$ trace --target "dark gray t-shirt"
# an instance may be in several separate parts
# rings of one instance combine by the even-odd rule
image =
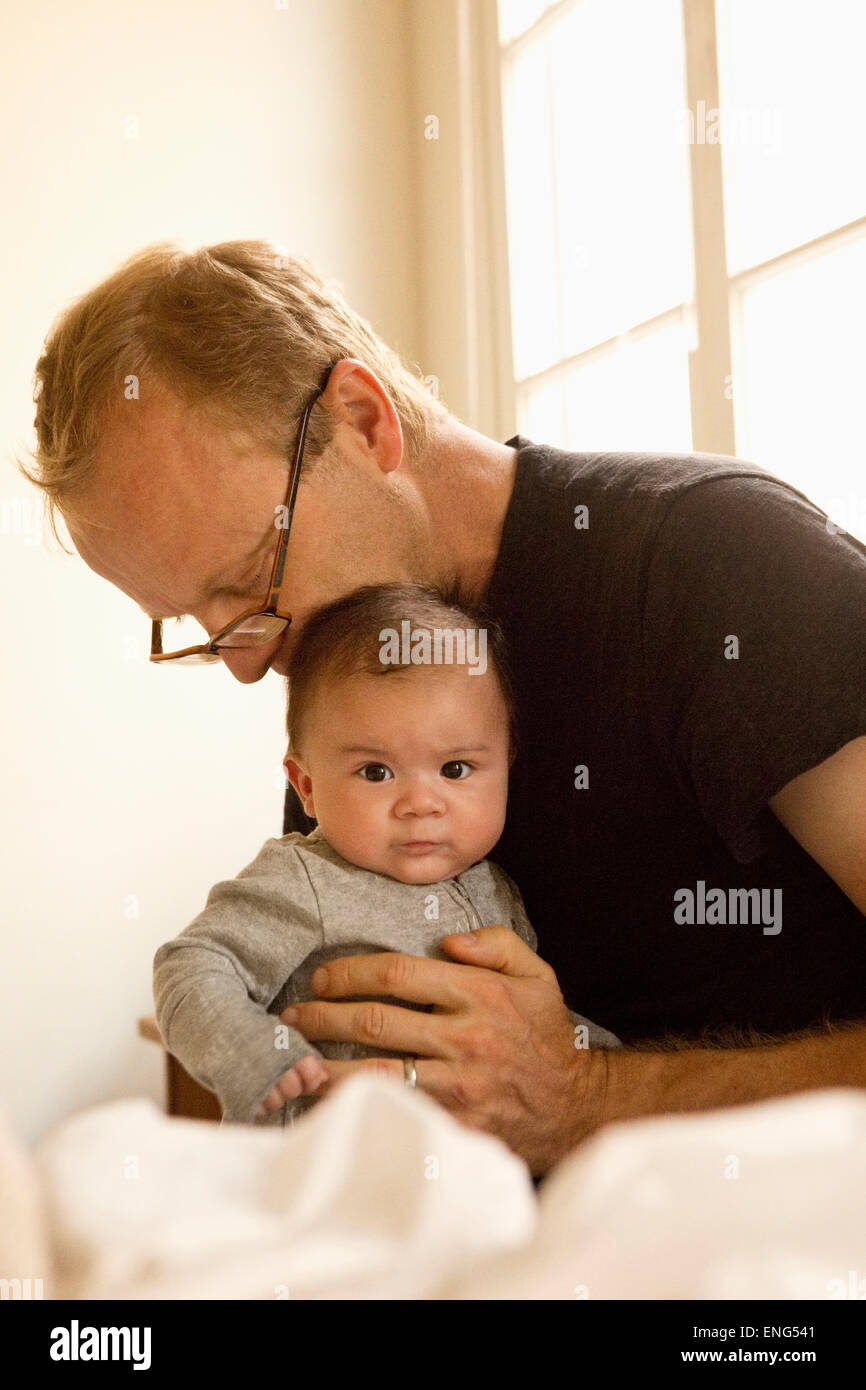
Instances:
[[[765,802],[788,782],[866,731],[866,546],[827,529],[825,515],[801,494],[755,465],[712,455],[593,454],[564,452],[517,436],[507,442],[521,452],[486,609],[502,623],[514,670],[521,743],[512,772],[506,830],[490,854],[520,887],[542,956],[554,967],[567,1002],[629,1041],[732,1024],[783,1033],[829,1017],[866,1017],[866,919],[775,818]],[[731,894],[735,889],[764,890],[764,897]],[[289,801],[286,829],[297,826]]]

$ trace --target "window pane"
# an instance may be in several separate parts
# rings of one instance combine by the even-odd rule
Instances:
[[[498,0],[499,30],[500,42],[505,44],[529,28],[556,0]]]
[[[586,0],[563,18],[550,37],[563,328],[563,355],[568,357],[690,299],[692,280],[688,145],[679,135],[685,99],[681,0]]]
[[[705,138],[721,140],[725,181],[728,265],[732,274],[866,214],[866,161],[863,154],[863,71],[866,48],[866,7],[861,0],[759,0],[717,0],[721,117],[714,124],[708,111]]]
[[[505,63],[503,93],[506,183],[516,376],[522,379],[690,299],[692,281],[687,142],[681,137],[685,104],[680,0],[585,0],[559,15],[547,32],[514,53]]]
[[[549,83],[546,44],[532,44],[509,64],[505,76],[503,110],[504,144],[514,360],[514,369],[518,379],[541,370],[560,358],[560,351],[553,158],[553,146],[548,95]]]
[[[565,384],[561,377],[537,386],[520,393],[518,401],[518,432],[535,442],[568,449],[568,434],[566,421]]]
[[[534,441],[577,450],[689,451],[691,447],[687,333],[679,321],[620,343],[569,370],[556,384],[546,383],[520,393],[518,430]]]
[[[842,528],[866,540],[866,452],[863,445],[863,385],[866,378],[866,239],[862,239],[785,272],[778,272],[743,292],[739,313],[734,315],[735,378],[738,452],[791,482],[825,510]]]

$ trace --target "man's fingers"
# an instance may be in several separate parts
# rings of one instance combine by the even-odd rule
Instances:
[[[383,996],[430,1005],[447,1012],[463,1011],[474,999],[474,988],[487,971],[493,970],[513,978],[550,979],[555,978],[552,970],[511,929],[496,925],[470,933],[453,934],[443,938],[443,947],[457,960],[444,962],[427,957],[391,952],[337,958],[315,970],[311,983],[314,992],[324,998],[341,998],[363,995]],[[480,969],[474,974],[468,969],[454,971],[455,963]],[[294,1024],[287,1010],[282,1016],[284,1022]]]
[[[434,1015],[376,1001],[365,1001],[350,1003],[331,1003],[315,1000],[293,1005],[294,1018],[290,1022],[307,1040],[352,1041],[380,1051],[390,1050],[428,1056],[449,1057],[457,1055],[460,1047],[451,1045],[451,1022],[445,1015]]]
[[[367,995],[387,996],[397,999],[425,1004],[435,1004],[447,1010],[456,1010],[464,1006],[468,998],[461,972],[455,971],[453,963],[397,952],[387,952],[333,959],[313,973],[311,985],[315,993],[327,998]]]
[[[457,1112],[467,1104],[468,1094],[473,1087],[461,1074],[461,1070],[448,1062],[425,1058],[416,1061],[416,1089],[435,1099],[447,1109]],[[403,1058],[370,1058],[341,1061],[329,1061],[330,1081],[321,1093],[326,1094],[350,1076],[361,1072],[372,1073],[399,1084],[405,1084]]]
[[[491,925],[469,933],[452,934],[443,938],[442,945],[449,955],[460,961],[500,973],[511,978],[546,980],[555,979],[555,972],[513,930],[502,925]]]
[[[403,1059],[399,1058],[390,1058],[374,1057],[348,1060],[329,1060],[329,1081],[322,1089],[322,1094],[326,1094],[342,1081],[360,1071],[377,1074],[388,1080],[404,1081]]]

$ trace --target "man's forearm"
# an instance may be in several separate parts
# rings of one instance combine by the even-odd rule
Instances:
[[[780,1039],[768,1044],[743,1047],[690,1047],[675,1051],[630,1048],[604,1054],[604,1066],[599,1068],[596,1114],[598,1125],[640,1116],[700,1111],[825,1087],[866,1085],[866,1023],[836,1025],[832,1031]]]

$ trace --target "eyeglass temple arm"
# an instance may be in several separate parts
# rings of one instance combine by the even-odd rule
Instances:
[[[288,494],[285,506],[286,515],[283,521],[283,532],[277,554],[273,580],[271,585],[270,604],[275,603],[282,585],[288,538],[295,502],[300,472],[300,462],[303,452],[309,418],[315,404],[326,388],[333,363],[324,372],[320,385],[304,410],[296,443]]]
[[[286,514],[283,532],[275,561],[274,573],[271,585],[271,605],[275,605],[282,583],[289,530],[295,502],[299,477],[299,463],[303,452],[309,418],[313,407],[326,388],[333,366],[337,364],[333,362],[324,370],[318,389],[305,407],[296,443],[288,494],[286,502]],[[152,620],[151,656],[163,655],[162,620]],[[214,650],[212,638],[201,650]]]

